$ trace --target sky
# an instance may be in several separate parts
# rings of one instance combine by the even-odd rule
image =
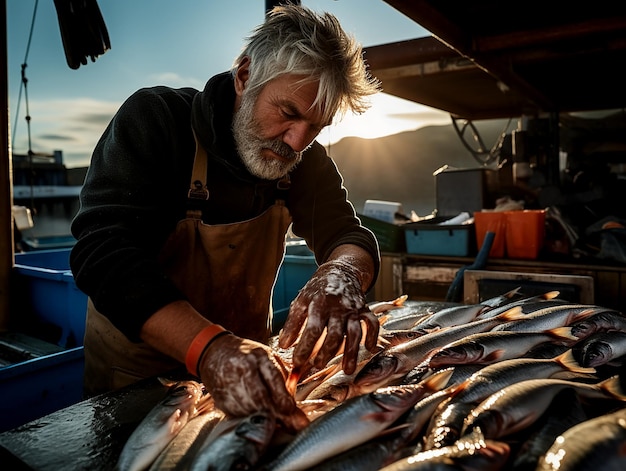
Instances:
[[[157,85],[202,88],[210,76],[229,69],[240,51],[245,37],[264,19],[265,0],[99,0],[98,4],[110,36],[111,50],[75,70],[67,66],[54,0],[7,0],[8,78],[12,148],[14,153],[25,154],[30,149],[34,152],[49,153],[62,149],[67,167],[87,166],[92,150],[114,113],[125,99],[139,88]],[[319,12],[327,11],[337,16],[345,30],[356,38],[364,47],[427,36],[429,32],[381,0],[302,0],[301,4]],[[348,115],[340,122],[325,129],[317,139],[325,146],[348,136],[374,138],[418,128],[425,125],[450,123],[447,113],[381,93],[372,98],[372,107],[361,116]],[[22,80],[23,63],[26,81]],[[31,117],[29,130],[26,115]]]

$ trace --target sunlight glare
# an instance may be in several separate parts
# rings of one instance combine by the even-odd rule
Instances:
[[[379,93],[371,98],[371,108],[361,115],[347,114],[342,121],[333,124],[323,130],[318,139],[321,144],[334,144],[345,137],[358,137],[368,139],[373,139],[406,131],[415,130],[425,125],[450,124],[450,117],[448,113],[384,93]]]

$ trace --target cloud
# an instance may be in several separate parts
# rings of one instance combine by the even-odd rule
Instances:
[[[150,79],[155,83],[172,87],[192,87],[198,89],[203,89],[206,81],[199,80],[195,78],[184,77],[177,73],[173,72],[161,72],[163,73],[154,74],[150,75]]]
[[[73,98],[69,99],[35,100],[30,103],[31,124],[31,145],[33,152],[52,153],[55,149],[63,152],[65,162],[68,167],[87,165],[93,149],[104,130],[119,107],[121,103],[85,98]],[[13,153],[24,154],[29,151],[28,134],[25,124],[21,124],[14,132],[15,137],[12,143]]]

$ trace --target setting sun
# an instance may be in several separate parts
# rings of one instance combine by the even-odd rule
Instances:
[[[368,139],[373,139],[406,131],[414,130],[426,125],[449,124],[450,118],[448,113],[384,93],[380,93],[372,97],[370,110],[361,115],[347,114],[343,120],[324,129],[317,140],[324,145],[335,143],[345,137],[358,137]]]

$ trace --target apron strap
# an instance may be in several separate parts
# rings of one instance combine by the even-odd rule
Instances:
[[[200,202],[205,201],[209,199],[209,191],[206,183],[207,173],[207,154],[205,150],[199,142],[194,130],[195,152],[194,161],[190,185],[188,193],[188,201],[187,218],[201,219],[202,215]]]

